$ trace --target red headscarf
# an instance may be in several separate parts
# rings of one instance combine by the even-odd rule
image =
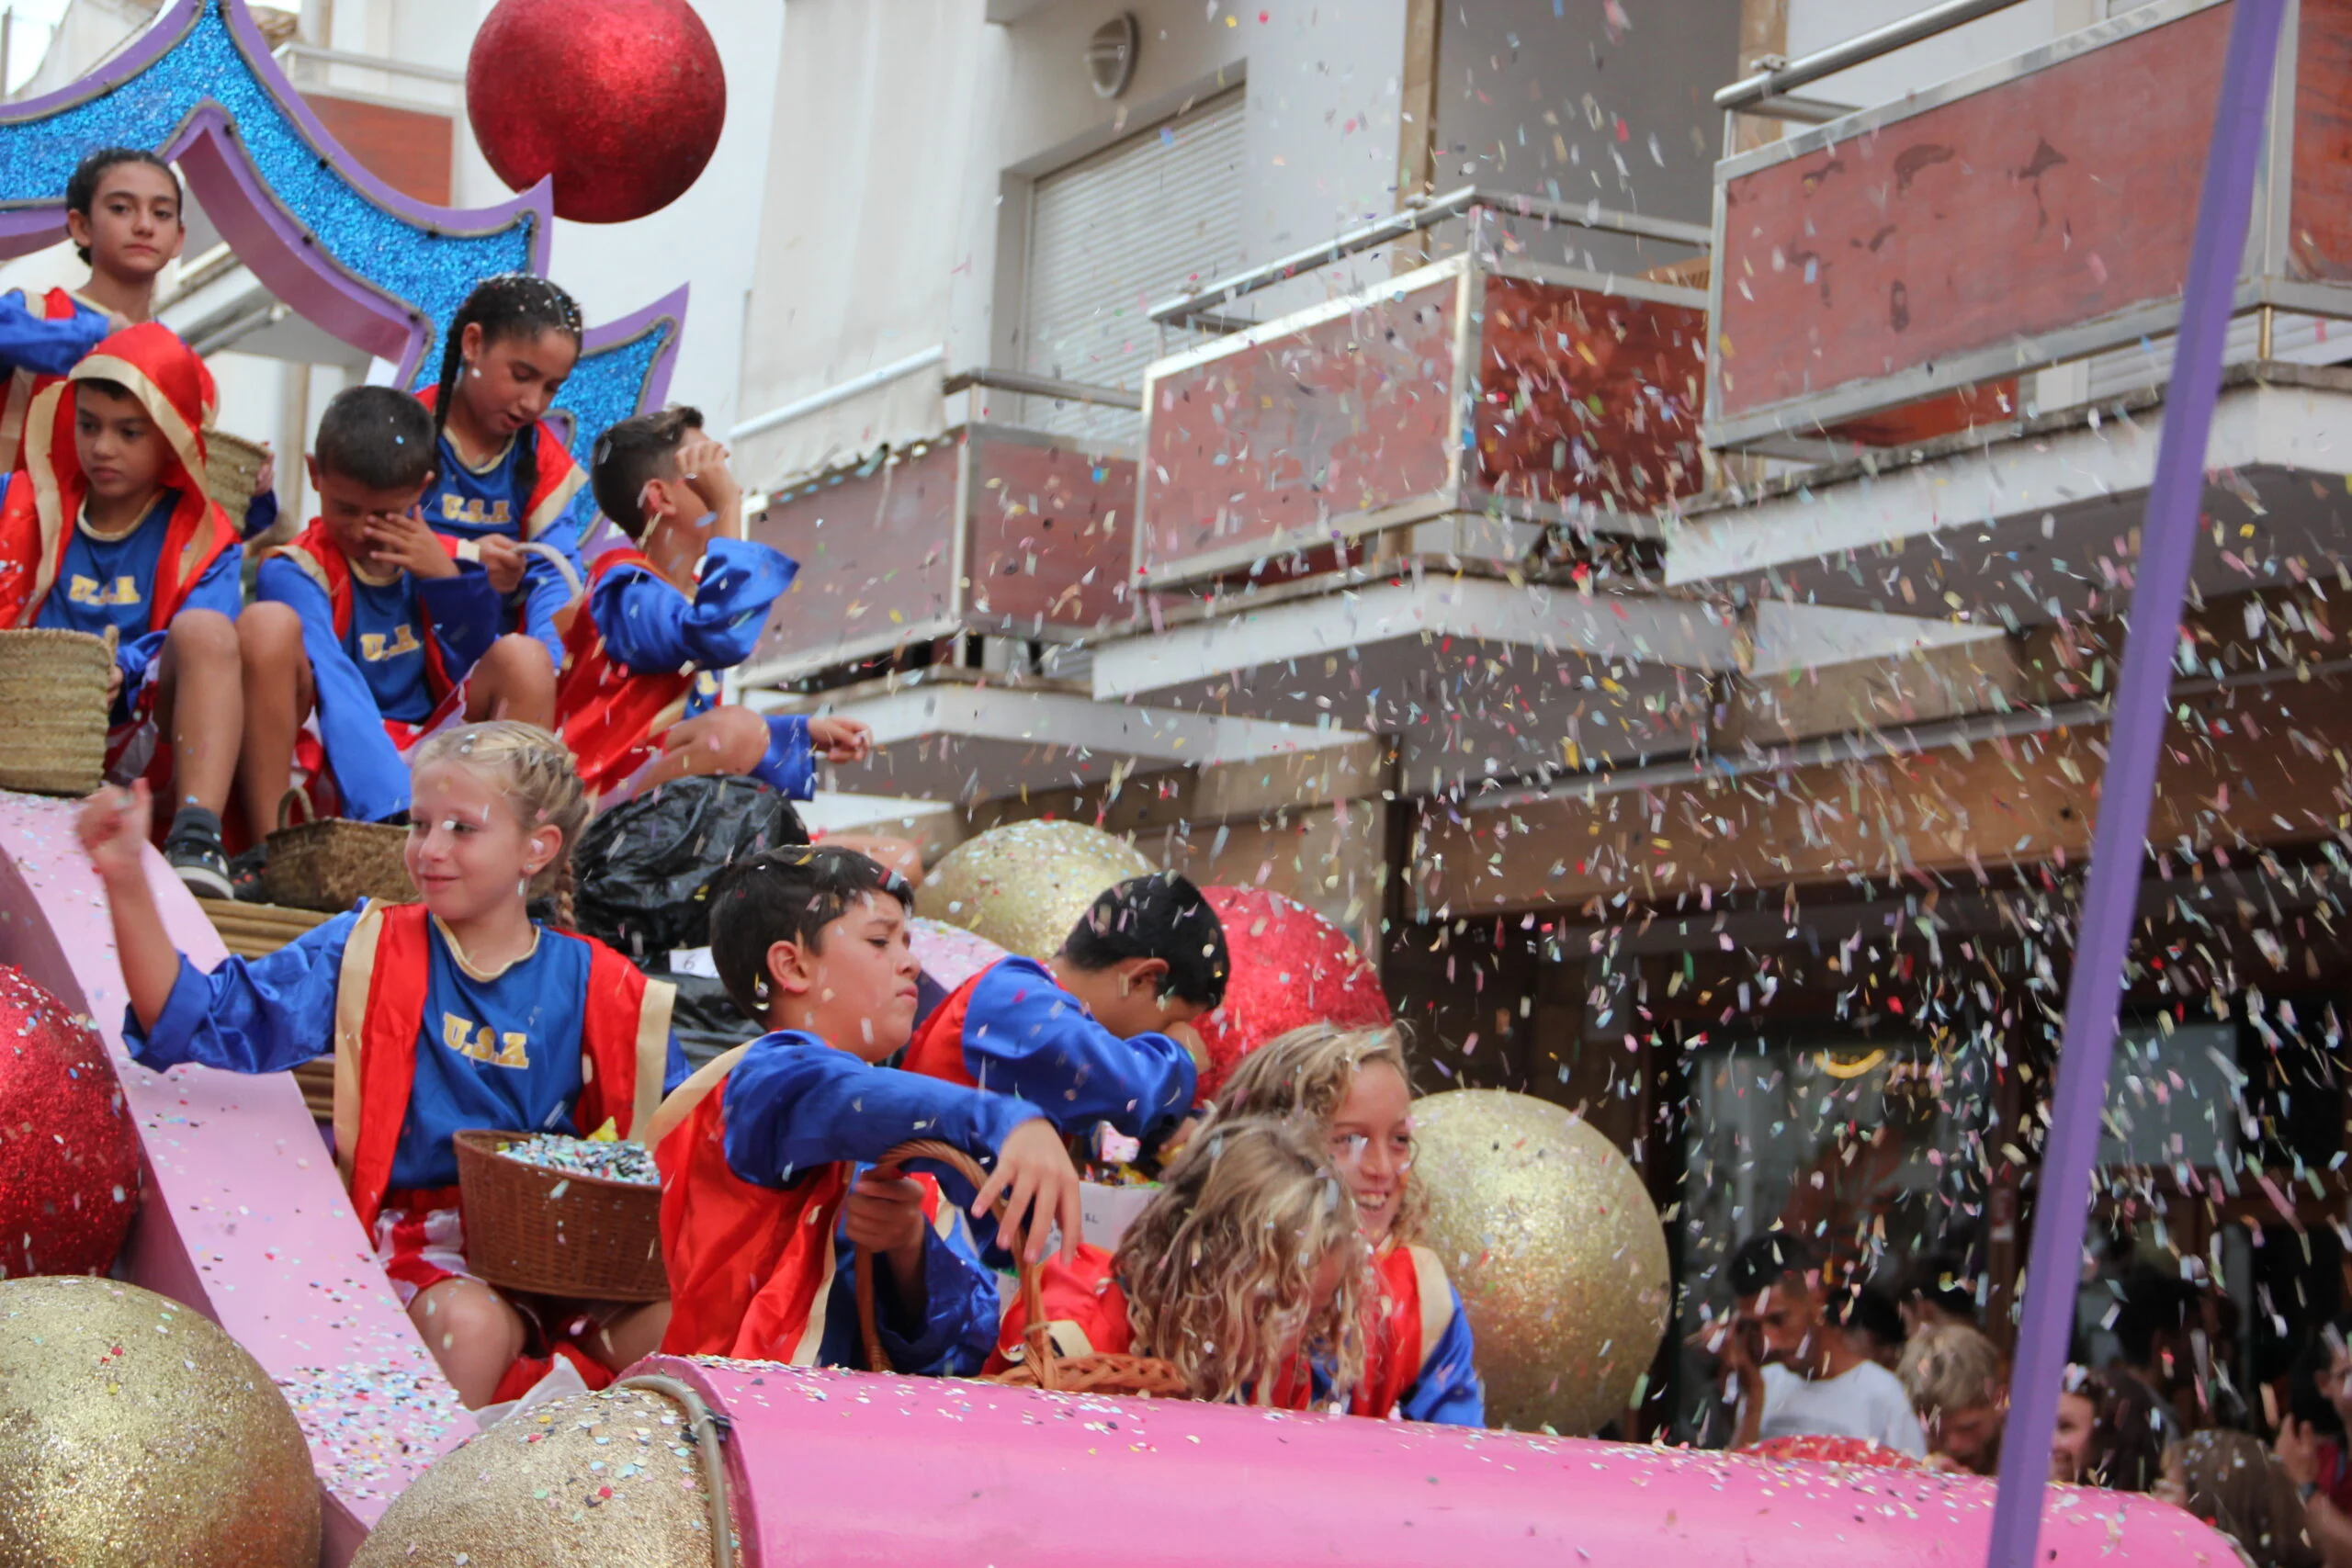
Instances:
[[[22,472],[13,478],[0,509],[0,628],[29,624],[51,589],[88,491],[75,446],[74,382],[100,379],[123,386],[144,408],[164,438],[169,455],[158,482],[178,491],[153,591],[151,628],[161,629],[177,614],[188,592],[222,551],[237,547],[237,531],[207,491],[204,430],[214,415],[217,396],[212,378],[201,360],[167,327],[151,322],[130,326],[102,340],[67,376],[35,395],[26,419]]]

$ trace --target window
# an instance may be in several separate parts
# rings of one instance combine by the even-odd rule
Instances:
[[[1236,91],[1197,106],[1191,112],[1039,179],[1033,191],[1020,362],[1024,371],[1073,381],[1139,390],[1146,365],[1191,338],[1170,333],[1167,350],[1147,313],[1150,305],[1241,265],[1240,200],[1244,95]],[[1032,399],[1027,422],[1055,432],[1130,441],[1138,434],[1136,417],[1120,411]]]

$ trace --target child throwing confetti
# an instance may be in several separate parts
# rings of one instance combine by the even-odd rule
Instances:
[[[668,1304],[584,1307],[505,1293],[469,1275],[454,1134],[468,1127],[586,1134],[611,1122],[621,1136],[650,1118],[664,1089],[684,1079],[686,1066],[669,1025],[673,992],[595,941],[533,921],[526,900],[550,892],[568,919],[570,850],[589,809],[568,754],[547,731],[503,720],[447,730],[421,743],[413,756],[413,818],[404,859],[419,904],[367,907],[330,920],[261,960],[232,957],[206,976],[173,947],[146,882],[141,852],[150,803],[143,785],[95,796],[80,818],[80,837],[106,886],[130,1004],[124,1034],[137,1061],[160,1069],[192,1062],[244,1074],[279,1072],[332,1051],[335,1058],[334,1148],[356,1213],[402,1302],[459,1396],[471,1407],[520,1396],[563,1355],[594,1385],[655,1348],[668,1317]]]

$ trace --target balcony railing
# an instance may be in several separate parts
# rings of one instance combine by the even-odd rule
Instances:
[[[805,570],[742,672],[747,685],[771,684],[800,679],[967,633],[1046,642],[1083,640],[1132,611],[1127,583],[1136,491],[1136,463],[1131,456],[1091,450],[1069,440],[1011,427],[973,423],[905,452],[838,469],[775,492],[751,533],[799,561]]]
[[[1465,190],[1154,309],[1161,321],[1203,321],[1238,298],[1457,217],[1467,220],[1462,253],[1156,363],[1146,372],[1143,457],[1134,570],[1147,587],[1227,576],[1271,556],[1346,550],[1365,536],[1464,514],[1640,536],[1654,532],[1657,509],[1703,487],[1697,419],[1706,338],[1703,292],[1660,276],[1624,277],[1533,261],[1522,235],[1555,225],[1605,229],[1696,248],[1704,238],[1697,227],[1568,204]]]
[[[2174,330],[2229,26],[2228,0],[2157,0],[2012,60],[1725,160],[1718,168],[1706,435],[1713,446],[1760,446],[1836,432],[1930,400],[1982,395],[1989,381],[2133,345]],[[2287,31],[2237,304],[2239,310],[2352,317],[2352,166],[2340,154],[2352,84],[2342,0],[2303,0]],[[2267,329],[2247,340],[2267,350]]]

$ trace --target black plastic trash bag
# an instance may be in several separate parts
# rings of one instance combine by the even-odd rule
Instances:
[[[808,843],[808,836],[790,801],[770,786],[745,777],[718,775],[686,778],[613,808],[595,818],[582,835],[576,860],[575,917],[580,930],[610,944],[651,973],[667,973],[672,952],[707,947],[709,939],[707,897],[711,881],[733,860],[762,849]]]

